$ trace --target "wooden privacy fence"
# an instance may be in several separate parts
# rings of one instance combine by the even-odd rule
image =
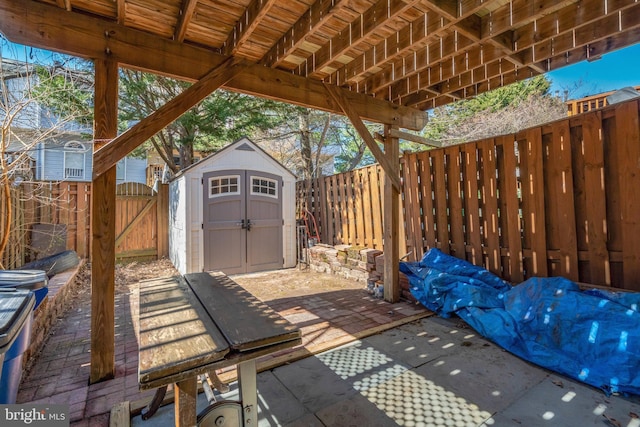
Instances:
[[[90,233],[89,227],[90,219],[89,211],[91,187],[91,183],[41,182],[25,183],[12,187],[11,191],[12,205],[12,223],[10,235],[10,243],[3,255],[3,266],[8,269],[18,267],[37,255],[39,251],[46,252],[48,248],[43,243],[37,244],[36,240],[40,241],[49,240],[50,245],[75,250],[81,257],[88,257]],[[0,204],[0,211],[4,217],[7,207],[3,200]],[[58,244],[57,239],[66,237],[66,240]],[[45,229],[43,225],[57,226]],[[37,228],[39,235],[35,237]]]
[[[575,281],[640,291],[640,197],[640,148],[639,101],[634,100],[510,135],[434,150],[404,155],[401,160],[403,184],[402,204],[406,250],[413,251],[412,259],[419,259],[426,249],[435,247],[488,269],[515,284],[531,276],[563,276]],[[347,244],[381,248],[381,228],[376,228],[374,221],[380,223],[380,210],[370,208],[368,200],[382,200],[381,192],[372,191],[371,175],[380,189],[381,175],[362,171],[366,169],[298,184],[300,209],[309,209],[320,222],[321,241],[330,244]],[[372,229],[372,239],[368,239],[367,227]],[[364,230],[364,240],[359,233]]]
[[[34,182],[11,187],[13,219],[9,245],[2,258],[4,269],[16,268],[38,255],[38,250],[43,249],[42,244],[36,245],[36,239],[43,240],[41,229],[52,230],[49,236],[52,243],[55,239],[54,233],[59,233],[67,239],[62,244],[62,249],[74,249],[81,257],[90,258],[90,223],[91,183],[81,182]],[[168,185],[160,185],[157,193],[150,188],[141,184],[119,184],[116,205],[117,228],[116,257],[120,259],[163,257],[168,255]],[[0,201],[0,218],[5,218],[7,208],[4,203]]]
[[[315,219],[322,242],[329,244],[348,244],[381,249],[383,245],[382,225],[384,172],[378,164],[343,173],[305,181],[298,181],[297,186],[297,204],[299,218],[306,209]]]

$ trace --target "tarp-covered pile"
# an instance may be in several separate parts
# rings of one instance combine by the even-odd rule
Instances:
[[[455,313],[482,335],[519,357],[544,367],[600,388],[607,393],[615,392],[640,394],[640,294],[597,290],[582,291],[575,283],[563,278],[532,278],[516,286],[511,286],[487,270],[443,253],[436,249],[430,249],[419,262],[401,262],[399,270],[408,276],[412,295],[428,308],[446,318]]]

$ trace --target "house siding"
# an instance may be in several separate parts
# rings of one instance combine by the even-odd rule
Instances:
[[[134,182],[146,184],[146,177],[147,161],[146,159],[142,159],[130,157],[126,157],[120,160],[117,165],[117,183],[130,182]]]

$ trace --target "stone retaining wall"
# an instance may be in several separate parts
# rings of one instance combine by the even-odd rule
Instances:
[[[322,244],[317,244],[307,250],[310,270],[327,273],[362,282],[371,293],[381,297],[383,290],[384,266],[384,253],[379,250],[356,246],[340,245],[333,246]],[[409,291],[409,284],[405,275],[400,272],[401,298],[412,301],[416,301]]]

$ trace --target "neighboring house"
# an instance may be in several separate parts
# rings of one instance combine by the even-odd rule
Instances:
[[[589,96],[580,99],[570,100],[566,102],[568,116],[571,116],[583,113],[596,109],[605,107],[611,103],[612,96],[616,97],[617,96],[623,99],[629,99],[634,96],[640,96],[640,84],[639,86],[623,88],[617,91],[612,91]]]
[[[62,181],[92,181],[92,167],[93,147],[91,139],[92,129],[71,121],[64,121],[53,114],[47,108],[30,98],[29,90],[37,83],[37,77],[33,70],[33,65],[20,61],[0,57],[0,77],[2,81],[0,88],[4,108],[0,108],[0,120],[6,119],[6,114],[15,114],[11,121],[10,143],[4,154],[8,162],[21,161],[20,167],[14,173],[23,180]],[[128,157],[118,162],[116,176],[118,183],[127,182],[135,182],[146,183],[147,167],[147,160]]]
[[[56,181],[92,181],[92,168],[93,150],[92,141],[85,140],[79,135],[66,134],[60,137],[53,138],[37,144],[33,151],[35,162],[35,172],[34,176],[35,180]],[[146,183],[147,160],[129,157],[125,157],[116,164],[116,177],[117,183],[132,182]]]

